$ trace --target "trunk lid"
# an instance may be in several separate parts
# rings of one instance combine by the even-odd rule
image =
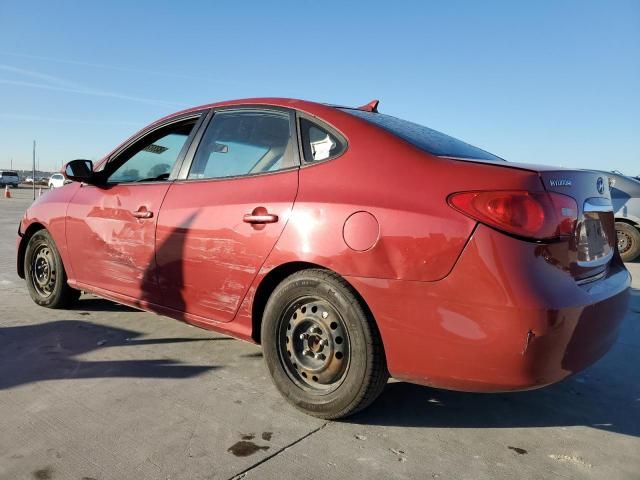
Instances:
[[[577,221],[573,236],[569,237],[569,247],[566,258],[562,261],[576,279],[580,281],[587,281],[595,279],[604,274],[615,252],[615,225],[607,175],[602,172],[583,170],[555,169],[540,169],[539,174],[546,190],[572,197],[577,203]]]

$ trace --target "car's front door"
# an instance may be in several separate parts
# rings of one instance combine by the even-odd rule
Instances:
[[[232,320],[245,294],[285,226],[297,193],[299,164],[295,131],[295,117],[292,112],[281,110],[237,108],[217,111],[213,116],[198,146],[192,145],[191,162],[169,189],[160,212],[156,236],[156,256],[163,301],[166,306],[211,320],[224,322]]]
[[[103,177],[99,186],[82,185],[69,203],[67,214],[66,232],[68,248],[74,273],[79,284],[103,289],[138,299],[157,303],[159,295],[157,285],[155,255],[155,229],[161,204],[185,154],[200,114],[197,114],[153,129],[132,142],[110,159],[99,174]]]

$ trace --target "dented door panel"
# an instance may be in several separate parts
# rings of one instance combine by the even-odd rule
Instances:
[[[175,182],[167,193],[158,222],[156,244],[160,288],[165,306],[220,322],[231,321],[253,280],[282,232],[290,214],[298,187],[298,169],[271,174],[229,179]],[[266,213],[277,217],[277,221],[255,224],[247,222],[245,217],[261,207]]]
[[[79,188],[69,205],[67,216],[67,240],[71,261],[77,281],[129,296],[157,302],[157,291],[156,266],[154,252],[155,229],[159,208],[170,184],[166,183],[124,184],[101,188],[90,186]],[[150,214],[150,218],[137,218],[134,213],[146,210]]]

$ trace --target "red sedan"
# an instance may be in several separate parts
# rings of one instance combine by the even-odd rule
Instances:
[[[19,229],[17,268],[36,304],[59,309],[78,299],[81,290],[263,345],[264,356],[276,386],[291,403],[307,413],[324,418],[341,418],[368,406],[382,390],[389,377],[449,389],[484,392],[531,389],[558,381],[596,362],[613,344],[627,306],[630,277],[616,250],[616,238],[607,178],[593,172],[509,163],[485,151],[425,127],[379,113],[376,101],[356,109],[295,100],[270,98],[225,102],[194,108],[163,118],[136,134],[95,165],[82,159],[67,164],[64,175],[74,182],[41,196],[26,212]]]

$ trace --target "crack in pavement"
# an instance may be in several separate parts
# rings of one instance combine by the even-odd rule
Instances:
[[[306,439],[312,435],[325,428],[330,422],[325,422],[320,426],[307,433],[301,437],[286,445],[280,449],[265,457],[259,461],[240,472],[232,476],[227,480],[239,480],[243,478],[251,471],[275,457]]]

